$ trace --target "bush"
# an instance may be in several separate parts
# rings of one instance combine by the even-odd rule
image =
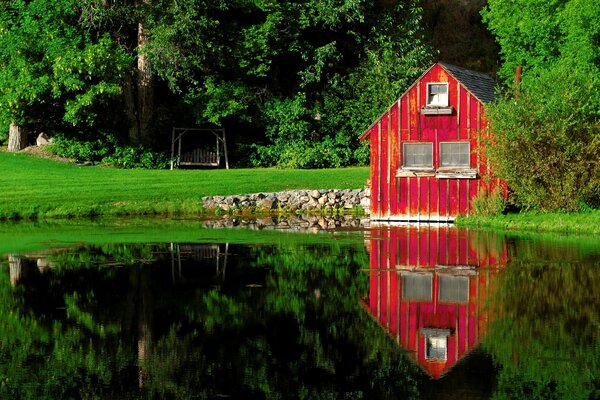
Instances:
[[[598,76],[593,71],[558,64],[523,81],[521,94],[516,98],[503,99],[489,106],[488,110],[492,139],[487,151],[496,173],[505,180],[516,196],[516,204],[526,209],[574,211],[580,210],[582,205],[594,206],[600,204],[600,134],[599,130],[600,100],[598,94],[600,88]]]
[[[486,190],[480,189],[476,197],[472,199],[471,206],[472,214],[478,216],[487,216],[500,214],[506,209],[506,203],[501,188],[497,188],[490,193]]]
[[[137,147],[125,146],[123,147],[116,147],[113,154],[108,155],[102,159],[102,163],[105,164],[121,168],[133,168],[156,169],[162,169],[166,168],[169,162],[169,158],[165,154],[161,153],[153,152],[142,147]]]
[[[165,154],[151,151],[142,146],[134,147],[121,145],[113,135],[101,135],[98,139],[90,140],[78,140],[60,135],[55,136],[53,144],[49,147],[51,152],[56,155],[63,157],[72,158],[79,162],[85,162],[98,163],[121,168],[132,168],[161,169],[166,168],[169,160]]]

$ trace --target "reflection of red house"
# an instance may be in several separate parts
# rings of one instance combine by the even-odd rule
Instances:
[[[505,247],[485,234],[447,227],[425,228],[391,227],[371,230],[370,246],[370,293],[364,304],[368,311],[387,332],[406,350],[410,351],[410,356],[434,379],[440,378],[462,358],[478,345],[483,337],[490,317],[485,303],[497,267],[506,260]]]
[[[487,126],[484,104],[493,100],[495,96],[495,81],[487,75],[445,63],[436,63],[429,69],[362,134],[361,140],[370,139],[371,220],[451,221],[458,215],[470,214],[471,200],[481,191],[490,191],[501,184],[499,180],[490,178],[490,171],[481,150]]]

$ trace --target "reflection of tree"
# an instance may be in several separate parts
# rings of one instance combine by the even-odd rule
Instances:
[[[121,245],[94,246],[52,255],[53,267],[41,274],[36,268],[12,288],[8,269],[0,269],[0,398],[6,398],[213,398],[219,394],[247,398],[386,398],[393,395],[403,398],[415,395],[415,378],[419,373],[362,309],[358,302],[367,290],[367,276],[357,272],[368,264],[363,250],[345,246],[308,246],[292,244],[254,248],[239,246],[230,249],[226,281],[214,268],[215,262],[184,261],[182,278],[173,282],[169,246]]]
[[[21,267],[25,268],[17,285],[11,288],[10,271],[0,270],[0,398],[48,399],[110,397],[116,393],[126,393],[126,382],[133,381],[130,366],[135,359],[127,342],[122,341],[120,325],[108,315],[117,315],[112,298],[123,285],[114,285],[118,278],[110,268],[99,269],[89,268],[77,271],[73,268],[45,270],[43,277],[33,261],[22,257]],[[96,312],[104,306],[106,312]]]
[[[499,276],[498,291],[494,300],[497,318],[493,324],[485,344],[501,367],[498,379],[498,390],[494,398],[587,399],[598,395],[600,388],[600,328],[600,262],[572,250],[539,247],[543,252],[533,250],[533,246],[521,245],[518,250],[516,259],[512,261],[504,273]],[[578,262],[561,262],[548,260],[580,258]]]
[[[261,281],[243,281],[233,286],[226,285],[198,293],[185,312],[185,325],[171,326],[169,333],[156,342],[148,367],[152,378],[148,389],[159,397],[187,398],[194,394],[203,398],[212,398],[219,395],[252,398],[371,398],[386,397],[391,393],[403,397],[415,394],[415,369],[362,309],[357,301],[367,290],[367,276],[357,274],[357,270],[367,263],[364,253],[345,247],[313,246],[283,246],[258,249],[252,267],[268,271]]]

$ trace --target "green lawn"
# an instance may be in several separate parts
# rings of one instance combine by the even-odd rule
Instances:
[[[213,195],[244,194],[265,191],[278,191],[290,189],[330,189],[362,188],[368,176],[368,167],[317,170],[250,169],[212,170],[135,170],[115,169],[91,166],[81,167],[73,164],[36,157],[26,154],[13,154],[0,151],[0,167],[2,171],[0,179],[0,218],[67,217],[98,215],[117,215],[163,213],[195,213],[201,211],[201,196]]]
[[[528,212],[524,213],[481,217],[475,216],[465,217],[461,217],[456,220],[456,225],[460,227],[471,228],[484,228],[507,231],[550,232],[568,234],[600,235],[600,210],[593,210],[593,211],[578,213],[562,213],[558,212],[548,213],[544,213]]]

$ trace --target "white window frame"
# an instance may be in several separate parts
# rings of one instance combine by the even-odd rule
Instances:
[[[439,167],[443,169],[444,168],[467,169],[471,168],[471,145],[469,141],[445,141],[439,143]],[[461,165],[444,165],[444,154],[442,149],[444,144],[466,144],[468,147],[468,163]]]
[[[421,332],[424,336],[425,342],[424,351],[424,355],[426,360],[431,360],[446,361],[448,356],[448,338],[451,334],[451,331],[448,329],[432,328],[422,328]],[[438,354],[431,355],[428,351],[430,343],[433,348],[439,349],[433,352]],[[443,348],[443,353],[439,350]]]
[[[426,107],[432,107],[430,108],[441,107],[449,107],[449,86],[448,82],[431,82],[427,83],[426,98]],[[445,86],[446,90],[446,96],[445,101],[438,102],[432,103],[431,100],[431,86]]]
[[[433,142],[404,142],[402,149],[402,162],[403,160],[402,168],[409,170],[432,170],[433,168],[434,161],[433,146]],[[406,145],[429,145],[431,150],[431,164],[426,165],[422,165],[410,166],[406,165]]]
[[[428,360],[434,360],[445,361],[447,360],[448,342],[448,336],[440,336],[426,335],[425,338],[425,358]],[[429,348],[430,343],[437,348],[443,348],[443,355],[440,357],[435,356],[431,356],[428,351],[428,346]]]

